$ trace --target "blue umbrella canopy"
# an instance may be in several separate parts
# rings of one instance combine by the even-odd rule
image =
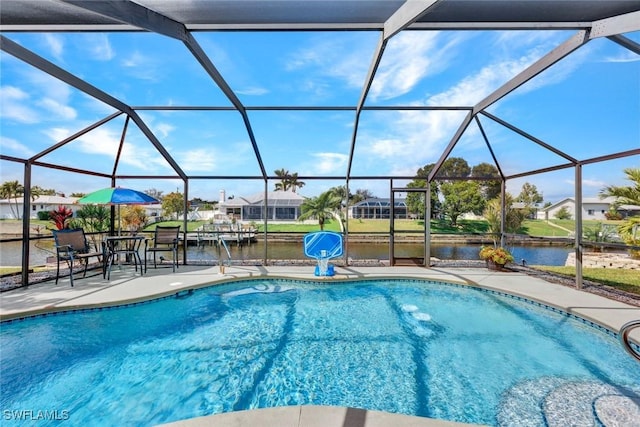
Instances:
[[[161,203],[159,200],[149,195],[139,191],[131,189],[118,187],[111,187],[99,190],[86,195],[78,200],[77,203],[84,204],[102,204],[107,205],[136,204],[152,204]]]

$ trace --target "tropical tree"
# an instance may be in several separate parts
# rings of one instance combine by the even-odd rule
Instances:
[[[76,212],[76,216],[72,221],[72,226],[82,227],[87,232],[92,233],[103,232],[109,230],[110,222],[110,209],[102,205],[85,205]]]
[[[454,181],[450,182],[446,182],[441,185],[441,190],[445,198],[442,209],[444,213],[449,219],[450,225],[454,227],[457,226],[457,218],[463,214],[469,212],[473,212],[477,214],[481,214],[485,205],[485,201],[481,195],[479,182],[471,181]]]
[[[110,209],[102,205],[83,205],[83,207],[76,212],[75,217],[70,220],[69,223],[69,228],[82,228],[89,233],[88,235],[96,249],[99,247],[100,237],[97,233],[108,231],[110,227]]]
[[[375,196],[370,190],[366,189],[357,189],[354,195],[351,195],[350,200],[351,203],[357,203],[364,200],[368,199],[375,198]]]
[[[301,188],[306,184],[298,180],[298,173],[291,173],[283,168],[274,171],[275,175],[280,178],[281,181],[275,184],[275,191],[288,191],[290,190],[295,193],[297,188]]]
[[[409,192],[406,198],[406,202],[409,212],[418,213],[424,218],[425,213],[424,194],[417,192]],[[431,163],[419,169],[416,173],[416,178],[407,185],[408,188],[427,188],[427,179],[429,174],[435,165],[436,164]],[[432,217],[435,217],[440,210],[440,201],[438,197],[439,189],[438,185],[435,181],[431,183],[431,189],[430,193]]]
[[[590,227],[585,227],[583,231],[583,236],[585,241],[599,243],[608,242],[612,242],[614,239],[614,234],[612,229],[601,222],[600,222]],[[592,249],[596,252],[600,252],[602,249],[597,246]]]
[[[569,220],[572,218],[572,214],[568,207],[567,206],[563,206],[562,208],[558,210],[555,214],[555,218],[561,220]]]
[[[306,199],[301,206],[301,214],[298,219],[301,221],[312,218],[317,218],[321,230],[323,230],[325,222],[331,217],[337,218],[342,228],[342,221],[339,215],[339,211],[342,200],[340,196],[331,191],[327,191],[316,197]]]
[[[8,200],[13,199],[14,203],[9,205],[13,216],[17,219],[21,218],[19,205],[18,201],[18,197],[24,194],[24,187],[19,181],[15,180],[16,181],[8,181],[3,183],[0,187],[0,197]]]
[[[628,180],[633,184],[629,186],[607,186],[600,191],[600,198],[611,196],[616,198],[616,206],[623,204],[627,204],[631,205],[640,206],[640,168],[627,168],[623,170]],[[640,218],[636,217],[629,217],[619,228],[619,233],[623,239],[627,244],[636,246],[640,245]],[[632,250],[631,253],[634,258],[640,258],[640,251]]]
[[[167,215],[171,217],[175,216],[177,219],[184,210],[184,194],[177,192],[171,192],[165,196],[162,200],[162,206],[163,212]]]
[[[465,159],[457,157],[451,157],[444,161],[441,167],[436,175],[436,179],[441,180],[447,180],[447,178],[465,178],[471,175],[472,170]]]
[[[71,209],[64,206],[60,205],[57,209],[50,211],[49,215],[51,220],[58,231],[67,228],[69,220],[73,217],[73,212]]]
[[[516,200],[516,201],[524,203],[527,211],[527,216],[531,216],[535,210],[535,206],[543,202],[543,197],[541,193],[539,193],[536,186],[527,182],[522,185],[521,191]]]
[[[502,215],[502,209],[501,211],[502,202],[500,197],[497,197],[488,201],[483,212],[483,216],[487,221],[489,225],[488,230],[492,235],[492,238],[494,242],[494,247],[498,246],[498,237],[501,233]],[[522,210],[513,208],[514,198],[511,194],[507,193],[505,196],[505,233],[515,233],[520,229],[525,218],[525,212]]]
[[[56,195],[56,193],[57,193],[55,189],[44,189],[39,186],[32,186],[31,189],[31,194],[32,200],[34,200],[39,196],[45,195],[52,196]]]
[[[616,197],[616,205],[626,204],[640,206],[640,168],[627,168],[623,170],[628,180],[632,182],[632,185],[628,186],[607,186],[601,190],[599,194],[601,198],[610,197]]]
[[[120,219],[122,222],[122,226],[132,232],[136,232],[143,228],[147,220],[147,216],[144,207],[137,205],[130,206],[126,206],[121,209],[120,215]]]
[[[298,174],[297,172],[292,174],[289,177],[289,186],[291,190],[291,191],[295,193],[298,188],[302,188],[305,184],[304,182],[298,180]]]
[[[481,192],[485,200],[491,200],[497,197],[501,194],[501,180],[498,169],[494,165],[487,163],[480,163],[472,168],[471,172],[471,176],[479,178],[490,178],[488,179],[479,181]]]

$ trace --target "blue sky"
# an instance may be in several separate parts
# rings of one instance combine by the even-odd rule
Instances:
[[[580,160],[640,148],[640,56],[607,39],[595,39],[490,107],[488,112]],[[354,106],[358,100],[380,35],[375,31],[350,32],[198,32],[193,35],[245,106]],[[390,39],[367,100],[366,106],[472,106],[572,35],[575,31],[484,31],[430,32],[406,31]],[[131,106],[232,106],[226,97],[181,43],[159,35],[146,33],[78,33],[28,34],[6,33],[8,37]],[[110,107],[1,52],[0,133],[2,154],[26,159],[114,112]],[[346,174],[355,111],[249,111],[249,117],[268,175],[281,168],[306,176],[338,176]],[[409,176],[422,166],[437,161],[463,119],[464,111],[365,111],[361,115],[352,170],[352,176]],[[240,114],[234,111],[148,111],[138,112],[169,153],[189,176],[260,176],[260,170]],[[124,125],[123,115],[40,159],[44,162],[110,173]],[[483,116],[480,121],[507,176],[565,163],[564,159]],[[117,173],[125,175],[172,175],[171,167],[133,123],[129,124]],[[623,168],[640,166],[639,155],[583,167],[584,197],[595,196],[606,184],[625,185]],[[32,184],[65,192],[89,192],[109,185],[109,180],[34,167]],[[574,194],[573,168],[509,181],[507,190],[516,195],[524,182],[532,182],[550,203]],[[263,180],[194,180],[190,184],[188,196],[216,200],[222,188],[230,195],[248,195],[265,190]],[[477,126],[473,122],[450,155],[465,158],[471,166],[492,160]],[[154,188],[166,192],[183,191],[180,179],[122,179],[117,184],[143,190]],[[353,180],[350,189],[367,188],[378,197],[389,197],[389,181]],[[299,193],[311,197],[345,181],[310,179]],[[2,160],[2,181],[22,179],[22,166]],[[640,43],[640,32],[624,35]],[[393,186],[402,186],[408,181],[396,180]]]

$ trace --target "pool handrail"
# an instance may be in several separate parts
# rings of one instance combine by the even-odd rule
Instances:
[[[219,245],[221,244],[224,248],[226,252],[228,258],[227,260],[227,264],[230,268],[231,264],[231,256],[229,248],[224,238],[218,233],[218,237],[217,235]],[[224,264],[223,266],[222,261],[220,258],[219,264],[220,262],[221,272],[224,272]]]
[[[626,323],[622,326],[619,332],[619,338],[622,344],[625,349],[631,356],[640,361],[640,353],[634,350],[634,349],[631,345],[629,338],[629,335],[632,330],[640,326],[640,319],[636,319],[638,320],[633,320]]]

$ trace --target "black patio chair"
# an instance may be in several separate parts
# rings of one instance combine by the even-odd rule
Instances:
[[[153,238],[145,240],[145,274],[147,270],[147,252],[153,253],[154,268],[157,268],[156,254],[159,252],[168,252],[172,253],[172,267],[174,273],[178,265],[178,256],[177,251],[178,247],[180,226],[157,226],[155,230],[155,234]]]
[[[52,232],[55,242],[57,262],[56,277],[55,283],[58,283],[60,271],[60,264],[62,261],[66,262],[70,270],[70,284],[74,287],[73,275],[74,277],[74,262],[84,263],[83,279],[86,275],[89,258],[96,257],[99,259],[104,255],[102,251],[98,251],[92,248],[89,243],[82,228],[73,229],[53,230]],[[103,266],[103,277],[104,275],[104,264]]]

